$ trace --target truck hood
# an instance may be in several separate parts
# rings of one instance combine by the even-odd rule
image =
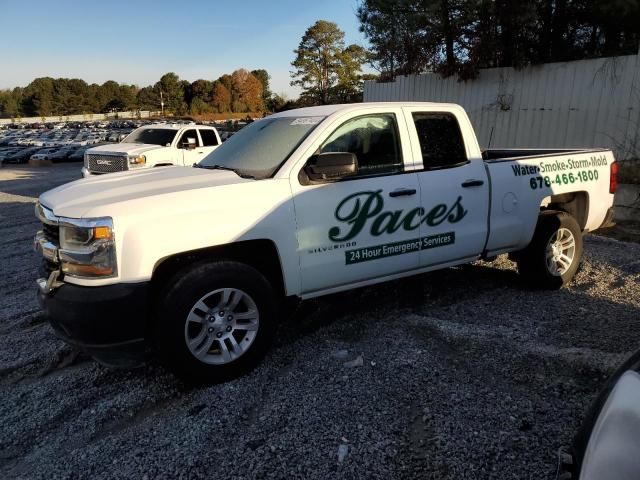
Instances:
[[[71,182],[43,193],[39,199],[40,203],[53,211],[55,215],[71,218],[110,216],[122,211],[118,204],[126,210],[128,205],[135,205],[151,208],[152,204],[162,203],[159,199],[163,196],[172,196],[174,201],[179,200],[175,197],[186,197],[193,198],[189,193],[199,189],[211,189],[215,187],[252,182],[256,181],[242,178],[230,171],[212,170],[184,167],[163,167],[142,171],[129,171],[91,177]]]
[[[140,155],[152,150],[167,148],[159,145],[149,144],[125,143],[118,143],[116,144],[111,144],[94,147],[88,150],[87,153],[125,153],[131,155]]]

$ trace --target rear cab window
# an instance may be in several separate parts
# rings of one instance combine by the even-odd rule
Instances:
[[[442,112],[413,112],[412,116],[419,142],[424,169],[429,170],[457,167],[468,163],[465,145],[461,130],[457,119],[453,114]]]
[[[215,146],[219,145],[219,143],[215,131],[211,129],[199,129],[200,134],[202,141],[202,146],[206,147],[209,146]]]

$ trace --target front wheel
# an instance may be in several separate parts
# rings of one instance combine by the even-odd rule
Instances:
[[[569,283],[573,279],[581,260],[583,248],[582,232],[576,220],[569,214],[565,212],[545,212],[540,215],[532,241],[526,249],[519,253],[517,262],[519,272],[532,287],[547,289],[558,289]]]
[[[158,322],[156,332],[157,346],[162,358],[177,375],[190,383],[213,383],[228,380],[243,374],[255,366],[265,353],[271,341],[275,327],[276,304],[274,291],[263,275],[252,267],[238,262],[220,261],[199,264],[175,276],[162,296],[157,311]]]

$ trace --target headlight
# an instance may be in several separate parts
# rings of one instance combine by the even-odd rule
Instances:
[[[60,219],[60,246],[59,255],[62,271],[68,275],[81,278],[112,277],[117,275],[115,245],[113,231],[113,223],[111,218],[104,218],[83,220],[79,219]]]
[[[138,156],[128,156],[128,162],[130,167],[140,167],[145,165],[146,163],[146,158],[143,154]]]

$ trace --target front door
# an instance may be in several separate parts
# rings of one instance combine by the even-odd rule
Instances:
[[[486,242],[488,230],[489,184],[483,160],[479,158],[470,158],[457,117],[453,113],[411,108],[405,108],[409,134],[413,140],[415,164],[423,167],[417,172],[421,193],[421,204],[425,211],[425,217],[422,224],[423,247],[419,264],[423,267],[472,259],[482,252]]]
[[[190,166],[201,161],[204,156],[205,151],[202,146],[200,139],[195,129],[189,129],[184,131],[179,140],[177,146],[182,153],[183,165]],[[190,141],[191,138],[194,141]]]
[[[356,155],[358,162],[357,174],[341,180],[311,183],[305,179],[304,170],[292,180],[301,274],[302,292],[307,293],[381,277],[418,268],[419,259],[420,221],[406,215],[419,207],[420,195],[417,174],[411,170],[412,162],[406,127],[400,109],[347,118],[328,135],[315,153],[334,152],[349,152]]]

